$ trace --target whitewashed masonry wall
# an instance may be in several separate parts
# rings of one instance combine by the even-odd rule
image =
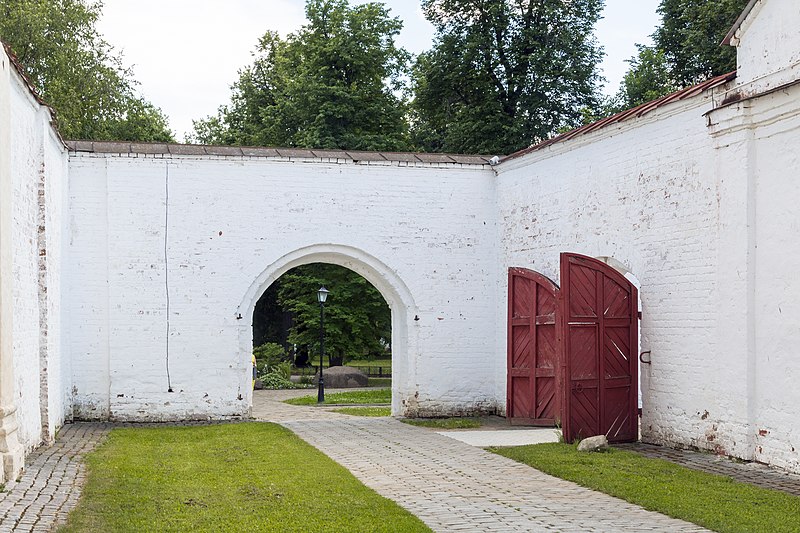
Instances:
[[[325,259],[340,262],[362,273],[382,291],[393,308],[394,338],[405,345],[394,353],[394,413],[401,414],[497,411],[493,374],[486,371],[494,357],[495,239],[494,174],[482,165],[377,163],[334,160],[245,157],[75,153],[70,160],[71,196],[72,287],[82,287],[70,297],[71,334],[76,414],[82,418],[151,419],[159,420],[247,415],[252,400],[249,373],[252,307],[268,283],[291,265]]]

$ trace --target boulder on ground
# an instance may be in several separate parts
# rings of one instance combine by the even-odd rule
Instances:
[[[606,435],[599,435],[582,440],[578,446],[578,451],[585,452],[593,452],[602,451],[608,449],[608,441]]]
[[[350,388],[365,387],[369,384],[367,375],[357,368],[345,366],[335,366],[324,370],[324,384],[326,388]],[[319,373],[316,373],[313,382],[315,386],[318,383]]]

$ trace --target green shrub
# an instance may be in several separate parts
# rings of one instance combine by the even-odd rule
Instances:
[[[270,373],[275,373],[281,375],[284,379],[288,381],[290,379],[292,367],[291,363],[285,361],[279,363],[275,365],[270,369]]]
[[[284,389],[307,388],[308,384],[295,384],[290,380],[291,374],[291,363],[287,362],[280,362],[273,366],[267,368],[266,364],[260,366],[258,374],[259,378],[262,382],[264,388],[273,390]]]
[[[287,358],[287,355],[282,345],[275,343],[266,343],[253,348],[253,353],[257,360],[257,367],[260,363],[263,367],[270,368],[279,364]]]
[[[293,389],[299,387],[281,374],[275,372],[271,372],[264,375],[260,378],[262,382],[264,389],[276,390],[281,389]]]

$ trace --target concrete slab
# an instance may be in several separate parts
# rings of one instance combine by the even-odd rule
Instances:
[[[457,431],[442,431],[437,433],[469,445],[483,448],[488,447],[517,446],[535,444],[558,442],[560,432],[552,428],[528,428],[524,429]]]

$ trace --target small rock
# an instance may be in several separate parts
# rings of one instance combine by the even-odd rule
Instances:
[[[608,441],[606,435],[599,435],[582,440],[578,446],[578,451],[585,452],[593,452],[602,451],[608,449]]]
[[[263,383],[260,379],[256,379],[254,385],[254,390],[263,390]]]
[[[357,368],[344,366],[336,366],[324,370],[324,383],[326,388],[350,388],[365,387],[369,384],[367,375]],[[314,378],[313,383],[316,386],[319,374],[317,373]]]

